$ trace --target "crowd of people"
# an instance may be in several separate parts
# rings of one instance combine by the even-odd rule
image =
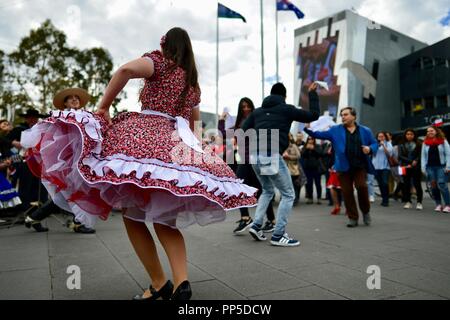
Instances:
[[[194,55],[189,36],[182,28],[172,28],[161,39],[160,48],[125,64],[118,69],[108,85],[95,113],[82,109],[89,100],[88,92],[78,88],[65,89],[55,95],[54,103],[55,109],[47,118],[34,109],[20,115],[26,120],[14,129],[6,120],[1,121],[0,204],[3,209],[18,207],[27,214],[25,225],[39,232],[48,232],[40,222],[58,209],[73,213],[73,228],[76,232],[91,233],[98,218],[106,220],[112,209],[121,209],[125,228],[131,244],[151,279],[148,289],[133,298],[140,301],[157,299],[188,300],[192,294],[187,271],[187,253],[183,236],[179,229],[196,223],[202,225],[224,221],[227,212],[240,209],[240,219],[233,233],[241,234],[247,231],[257,241],[266,241],[269,233],[272,246],[295,247],[301,242],[288,234],[287,227],[292,208],[299,205],[301,191],[304,186],[307,205],[321,205],[323,193],[332,208],[331,214],[338,215],[344,203],[349,228],[358,227],[359,220],[358,202],[364,224],[371,225],[370,204],[374,199],[373,180],[377,180],[383,207],[389,207],[391,196],[398,197],[401,191],[405,209],[412,209],[412,189],[417,197],[416,210],[423,210],[422,174],[426,175],[437,210],[450,213],[450,197],[447,185],[447,174],[450,169],[450,147],[442,131],[436,127],[428,128],[426,138],[421,142],[414,130],[406,130],[400,143],[394,144],[389,133],[381,132],[374,136],[369,128],[358,123],[356,110],[348,106],[340,110],[341,123],[323,131],[312,131],[309,124],[319,119],[320,108],[317,82],[308,86],[309,111],[302,110],[286,103],[287,90],[282,83],[275,84],[258,109],[249,98],[241,98],[232,132],[255,132],[255,143],[240,145],[236,136],[228,135],[225,126],[226,112],[220,117],[218,131],[222,134],[205,137],[198,135],[200,89]],[[144,79],[144,85],[140,93],[141,112],[123,112],[111,119],[109,112],[111,104],[130,79]],[[160,262],[155,242],[145,222],[151,223],[169,261],[173,282],[167,278]],[[294,121],[305,123],[305,130],[294,135],[290,131]],[[276,213],[273,205],[277,189],[281,197]],[[27,150],[26,162],[20,159],[21,151]],[[248,209],[257,206],[253,219]],[[324,175],[326,180],[326,193],[322,189]]]
[[[435,203],[434,211],[439,212],[450,213],[447,179],[450,157],[447,140],[442,130],[436,125],[428,127],[426,136],[420,139],[414,129],[407,129],[393,141],[392,133],[382,131],[373,136],[371,130],[356,123],[357,115],[353,108],[343,108],[340,114],[342,125],[338,125],[324,132],[312,132],[307,124],[304,132],[297,132],[295,139],[292,133],[288,134],[289,144],[282,155],[290,173],[295,196],[293,207],[299,204],[301,188],[305,187],[305,205],[321,204],[325,200],[332,208],[331,215],[341,214],[342,201],[345,205],[345,213],[349,218],[348,228],[358,226],[358,215],[353,193],[355,188],[358,193],[358,200],[365,224],[371,225],[370,204],[375,202],[377,193],[381,199],[380,205],[387,208],[392,204],[391,199],[401,202],[404,209],[424,210],[423,202],[424,194],[423,185],[425,181],[426,189]],[[234,164],[241,160],[235,139],[225,140],[225,120],[230,116],[227,111],[219,119],[220,139],[213,135],[206,142],[214,145],[221,144],[218,155],[224,157],[231,152],[236,153],[235,162],[229,164],[234,171],[240,166],[247,166],[246,175],[236,173],[246,183],[261,189],[260,181],[253,176],[247,150],[245,157],[245,164]],[[252,101],[248,97],[242,98],[238,106],[238,115],[236,123],[231,129],[242,128],[243,114],[248,117],[255,109]],[[246,209],[233,233],[241,234],[252,226],[253,220]],[[273,214],[273,198],[268,207],[266,224],[260,229],[266,233],[273,232],[276,220]],[[359,136],[354,138],[352,130],[358,130]],[[246,178],[250,173],[254,179]],[[336,156],[335,148],[340,149]],[[322,192],[325,185],[326,193]],[[413,207],[413,198],[416,203]]]

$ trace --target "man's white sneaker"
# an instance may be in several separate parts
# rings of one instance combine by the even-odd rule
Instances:
[[[271,239],[270,243],[275,246],[290,247],[298,246],[300,245],[300,241],[294,239],[289,237],[287,233],[283,234],[285,235],[279,236],[273,235]]]
[[[423,205],[421,203],[417,203],[416,208],[416,210],[423,210]]]
[[[412,203],[408,202],[404,205],[404,207],[402,208],[407,209],[411,209],[412,207]]]

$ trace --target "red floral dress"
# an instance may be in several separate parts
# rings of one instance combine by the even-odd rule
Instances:
[[[243,207],[256,206],[255,189],[242,183],[224,161],[205,145],[196,148],[191,145],[192,132],[186,133],[186,126],[195,107],[200,103],[200,89],[190,88],[182,107],[176,107],[185,84],[185,71],[180,68],[172,68],[172,62],[164,58],[160,51],[143,54],[154,62],[154,74],[146,80],[141,94],[142,112],[124,112],[114,118],[110,126],[99,116],[83,110],[53,111],[51,116],[22,134],[22,146],[29,148],[28,164],[31,170],[40,177],[57,205],[74,213],[78,221],[89,226],[93,225],[96,217],[106,219],[112,208],[126,208],[126,216],[130,219],[164,224],[173,227],[185,227],[194,223],[203,225],[224,220],[227,211]]]

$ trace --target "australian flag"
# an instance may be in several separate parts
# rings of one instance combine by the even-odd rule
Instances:
[[[237,18],[242,19],[246,24],[246,19],[240,14],[219,3],[218,4],[218,17],[221,18]]]
[[[277,0],[277,10],[280,11],[294,11],[294,12],[299,20],[300,19],[304,18],[304,14],[302,11],[289,1],[287,0]]]

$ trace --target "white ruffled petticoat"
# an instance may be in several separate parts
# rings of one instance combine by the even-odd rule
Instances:
[[[182,228],[195,223],[203,225],[224,220],[227,211],[256,205],[255,188],[245,185],[239,179],[225,176],[219,177],[198,167],[164,162],[157,159],[138,158],[123,154],[115,154],[108,156],[100,156],[106,128],[105,122],[98,116],[86,111],[69,111],[53,111],[50,118],[40,122],[22,134],[21,145],[30,149],[28,162],[30,169],[42,178],[43,183],[55,203],[63,209],[74,213],[78,221],[89,227],[93,226],[97,217],[106,219],[112,208],[126,208],[126,217],[135,220],[159,223],[178,228]],[[196,152],[202,153],[200,145],[191,131],[187,132],[185,121],[150,111],[146,116],[159,116],[173,119],[182,141]]]

